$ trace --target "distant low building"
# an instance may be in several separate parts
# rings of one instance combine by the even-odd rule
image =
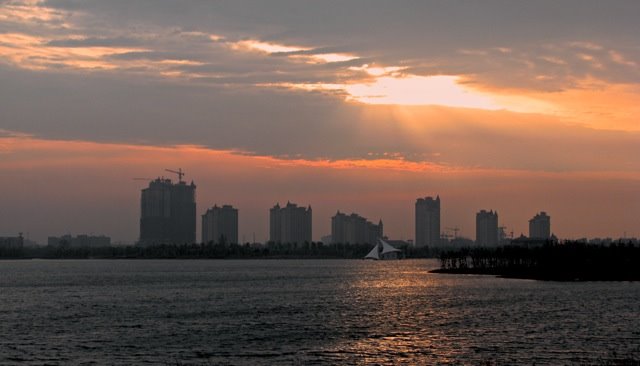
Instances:
[[[22,257],[23,253],[24,241],[22,234],[18,235],[20,236],[14,237],[0,237],[0,257],[7,258],[17,258]]]
[[[70,235],[65,235],[58,237],[48,237],[47,245],[54,246],[67,245],[71,247],[87,247],[91,248],[100,247],[106,247],[111,246],[111,238],[107,236],[101,235],[97,236],[93,235],[85,235],[81,234],[74,237]]]
[[[474,241],[472,239],[459,236],[459,237],[452,238],[446,245],[445,247],[447,246],[457,248],[471,247],[474,245]]]
[[[390,245],[398,249],[404,250],[408,248],[413,247],[413,241],[411,240],[391,239],[386,238],[388,237],[383,237],[383,240],[389,244]]]
[[[212,208],[208,209],[206,213],[202,217],[202,242],[206,243],[213,242],[217,243],[224,242],[228,244],[238,244],[238,210],[230,205],[224,205],[220,207],[215,204]]]
[[[24,239],[21,233],[19,236],[11,237],[0,237],[0,248],[9,249],[19,249],[23,248],[24,244]]]
[[[529,248],[540,247],[547,244],[553,243],[557,243],[557,238],[551,237],[546,239],[542,238],[533,238],[527,237],[521,234],[519,237],[511,240],[510,245],[524,247]]]

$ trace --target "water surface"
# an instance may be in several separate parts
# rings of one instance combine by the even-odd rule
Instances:
[[[0,261],[0,364],[183,364],[187,365],[360,364],[598,364],[640,359],[640,284],[627,282],[556,283],[469,275],[428,274],[438,264],[430,259],[377,262],[350,260],[36,260],[30,261]]]

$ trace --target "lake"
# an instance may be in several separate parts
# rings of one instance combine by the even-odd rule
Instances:
[[[640,360],[640,282],[592,282],[566,283],[497,278],[488,276],[433,274],[427,272],[439,265],[435,260],[370,261],[356,260],[21,260],[0,262],[0,364],[91,364],[250,365],[421,364],[537,364],[620,364]]]

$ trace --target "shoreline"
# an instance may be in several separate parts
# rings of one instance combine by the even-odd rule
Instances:
[[[285,256],[266,256],[264,257],[228,257],[222,258],[200,257],[80,257],[76,258],[70,257],[14,257],[16,258],[6,257],[0,258],[0,261],[7,260],[347,260],[366,261],[362,258],[340,257],[307,257]],[[438,260],[434,257],[414,257],[412,258],[406,258],[390,261],[391,260],[381,261],[372,261],[375,262],[394,262],[400,260]]]

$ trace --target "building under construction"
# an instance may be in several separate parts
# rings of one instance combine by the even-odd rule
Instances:
[[[179,182],[174,184],[170,179],[160,178],[151,181],[148,187],[141,191],[141,209],[139,245],[173,244],[196,243],[196,214],[195,191],[196,187],[193,181],[189,184],[181,180],[183,172],[179,172]]]

